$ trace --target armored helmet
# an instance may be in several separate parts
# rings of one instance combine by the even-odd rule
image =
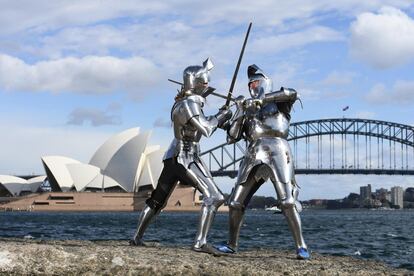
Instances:
[[[183,89],[185,91],[190,91],[195,94],[202,95],[208,87],[206,86],[210,80],[209,76],[209,72],[214,66],[209,57],[204,61],[202,66],[195,65],[187,67],[183,72],[183,84],[184,82]]]
[[[249,90],[252,97],[258,99],[262,99],[266,93],[268,93],[272,92],[272,81],[257,65],[253,64],[253,65],[248,66],[247,73],[249,80]],[[259,84],[253,89],[250,88],[250,83],[254,81],[259,81]]]

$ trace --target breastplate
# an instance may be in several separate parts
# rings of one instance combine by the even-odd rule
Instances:
[[[275,103],[270,103],[265,105],[260,109],[254,112],[247,113],[247,117],[246,136],[250,142],[255,141],[261,138],[268,138],[277,137],[286,139],[288,135],[289,125],[289,121],[283,113],[279,111]]]

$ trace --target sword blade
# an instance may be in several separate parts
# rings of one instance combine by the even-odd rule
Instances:
[[[252,24],[252,22],[250,22],[248,28],[243,44],[240,55],[239,56],[238,62],[236,66],[235,72],[234,72],[232,80],[229,91],[225,105],[228,106],[229,106],[231,99],[234,87],[237,77],[239,69],[242,59],[247,42],[250,31]]]

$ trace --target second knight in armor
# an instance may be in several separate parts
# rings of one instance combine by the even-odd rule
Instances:
[[[297,200],[298,192],[298,187],[295,180],[292,154],[287,140],[290,118],[290,110],[297,98],[297,92],[293,89],[282,88],[278,91],[272,93],[272,82],[258,66],[252,65],[248,67],[249,89],[252,98],[245,100],[242,96],[236,99],[238,107],[228,131],[228,143],[235,142],[244,137],[249,144],[240,166],[236,185],[229,201],[229,243],[217,247],[220,251],[233,254],[237,250],[240,230],[245,210],[252,196],[263,183],[269,179],[272,181],[278,197],[279,204],[291,230],[295,242],[298,259],[309,259],[309,253],[303,237],[299,213],[301,206]]]
[[[199,142],[202,136],[210,137],[216,129],[222,127],[233,116],[229,109],[220,109],[215,116],[204,116],[203,109],[206,100],[203,96],[208,89],[209,72],[213,67],[211,60],[207,59],[202,66],[188,66],[183,73],[183,87],[176,97],[171,112],[171,117],[174,133],[174,138],[163,158],[164,166],[158,181],[157,187],[152,193],[140,215],[137,230],[131,244],[136,245],[143,245],[142,239],[145,231],[151,221],[165,206],[169,197],[176,185],[180,182],[187,185],[191,185],[199,190],[203,195],[203,201],[197,234],[192,249],[198,252],[217,253],[215,249],[207,243],[207,235],[217,210],[224,201],[224,196],[214,182],[209,171],[199,156],[200,151]]]

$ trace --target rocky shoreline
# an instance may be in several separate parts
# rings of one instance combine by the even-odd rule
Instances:
[[[249,250],[238,254],[215,257],[210,255],[192,252],[189,248],[164,246],[159,244],[153,243],[146,247],[130,247],[126,241],[49,241],[18,239],[0,239],[0,275],[7,275],[146,275],[414,275],[413,271],[393,268],[379,262],[360,260],[351,257],[329,256],[313,253],[311,261],[297,261],[293,252],[289,251],[262,249]]]

